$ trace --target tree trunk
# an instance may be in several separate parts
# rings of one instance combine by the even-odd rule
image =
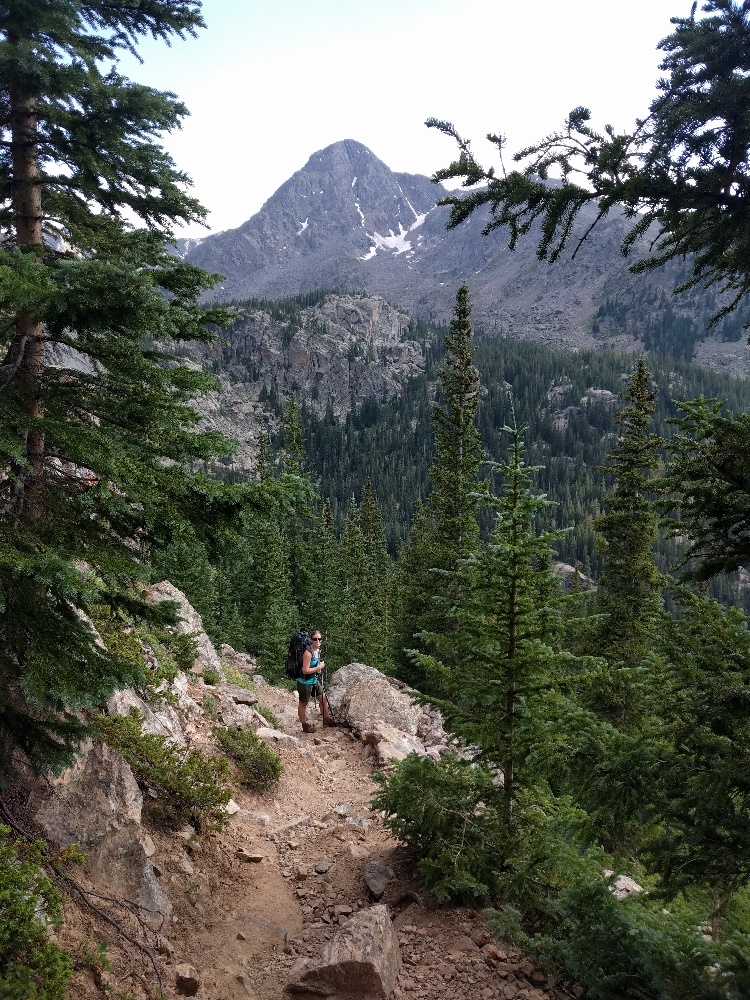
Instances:
[[[28,517],[37,518],[41,512],[40,507],[44,450],[44,438],[40,425],[43,414],[41,387],[45,358],[43,325],[26,311],[19,311],[15,317],[15,333],[6,358],[6,368],[17,378],[25,397],[30,426],[25,438],[25,457],[28,465],[13,470],[23,487],[16,493],[20,506],[15,511],[17,517],[22,508]],[[11,146],[13,170],[13,216],[17,245],[21,251],[32,253],[38,260],[43,240],[42,192],[38,158],[36,104],[35,98],[23,96],[15,86],[9,89],[10,104]],[[18,44],[18,39],[10,37],[11,44]]]

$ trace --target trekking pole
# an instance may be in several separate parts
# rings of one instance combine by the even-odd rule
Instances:
[[[321,682],[322,696],[324,708],[327,704],[328,713],[335,724],[338,724],[336,717],[331,707],[327,692],[327,687],[328,677],[327,666],[324,666],[321,678]],[[324,712],[324,720],[325,718],[325,710]]]

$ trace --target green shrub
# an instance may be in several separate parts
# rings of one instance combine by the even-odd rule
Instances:
[[[126,662],[142,668],[144,672],[144,683],[152,688],[164,681],[172,681],[179,671],[189,672],[194,665],[196,654],[196,639],[194,633],[186,634],[176,631],[174,627],[152,622],[136,621],[121,610],[113,610],[108,604],[95,604],[90,609],[91,618],[106,648]],[[146,649],[150,650],[156,663],[155,669],[146,654]]]
[[[205,682],[208,685],[214,686],[220,683],[222,679],[219,673],[210,669],[205,669],[202,675]]]
[[[92,622],[108,651],[128,663],[142,668],[145,674],[147,667],[147,662],[143,646],[136,632],[132,620],[126,618],[122,612],[113,609],[107,604],[95,604],[89,609]]]
[[[213,735],[226,752],[230,754],[236,763],[242,785],[255,791],[264,791],[280,778],[283,768],[281,759],[251,730],[241,731],[218,726],[213,729]]]
[[[202,708],[205,716],[210,720],[217,721],[218,717],[218,703],[217,699],[210,695],[204,695],[202,701]]]
[[[255,709],[274,729],[280,729],[281,725],[280,721],[271,710],[259,705],[254,705]]]
[[[579,881],[550,898],[545,913],[536,912],[534,929],[528,929],[528,918],[511,909],[489,912],[491,928],[517,945],[534,958],[540,967],[556,976],[564,985],[583,987],[586,995],[594,1000],[739,1000],[746,996],[747,978],[741,983],[729,955],[722,945],[703,939],[694,913],[671,904],[668,911],[661,901],[642,893],[621,901],[613,895],[601,874],[596,880]]]
[[[225,825],[227,817],[222,807],[226,805],[231,795],[229,788],[230,771],[226,760],[220,757],[208,757],[200,750],[179,747],[167,737],[141,733],[142,714],[135,711],[127,716],[96,716],[94,724],[104,740],[122,755],[132,769],[139,783],[157,793],[157,800],[145,797],[149,812],[156,820],[170,826],[191,823],[201,830],[219,830]]]
[[[499,860],[503,855],[503,840],[497,811],[492,802],[498,798],[492,775],[488,770],[449,757],[436,764],[432,759],[414,754],[407,757],[390,775],[378,774],[374,778],[381,786],[372,803],[374,809],[385,811],[385,826],[403,843],[412,849],[418,858],[418,870],[425,887],[440,901],[480,901],[495,895],[500,883]]]
[[[42,856],[42,845],[9,842],[10,828],[0,825],[0,996],[5,1000],[61,1000],[65,997],[72,970],[69,953],[49,940],[41,919],[51,924],[59,924],[61,919],[61,896],[39,867]]]
[[[178,671],[188,673],[193,669],[197,652],[196,634],[192,633],[187,634],[164,628],[164,644],[171,652]]]

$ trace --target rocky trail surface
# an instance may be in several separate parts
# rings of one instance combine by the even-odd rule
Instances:
[[[174,681],[171,700],[152,711],[134,692],[120,692],[109,701],[109,714],[126,714],[135,706],[144,714],[143,730],[166,733],[178,744],[218,752],[212,731],[217,721],[234,728],[253,728],[283,759],[282,778],[263,794],[235,789],[224,830],[200,834],[189,825],[176,831],[150,826],[141,818],[142,794],[124,760],[101,743],[87,746],[73,769],[20,790],[12,807],[27,829],[46,838],[53,849],[79,843],[88,858],[69,883],[63,925],[50,933],[73,954],[76,969],[68,1000],[150,1000],[191,996],[204,1000],[279,1000],[284,997],[385,998],[424,1000],[565,1000],[569,996],[488,931],[484,916],[473,910],[438,906],[422,895],[413,874],[416,859],[395,841],[371,807],[375,770],[414,751],[438,758],[449,751],[439,715],[412,702],[402,685],[359,663],[342,668],[333,679],[329,697],[342,725],[324,729],[315,707],[308,707],[308,719],[317,723],[315,732],[303,734],[298,720],[296,694],[263,681],[253,659],[224,646],[220,658],[182,594],[165,583],[155,597],[180,602],[185,630],[199,637],[195,674]]]
[[[297,996],[364,997],[360,990],[338,992],[314,986],[289,992],[288,985],[298,983],[307,961],[318,955],[352,916],[378,903],[387,905],[398,940],[400,960],[391,997],[418,1000],[557,1000],[564,995],[488,933],[484,917],[474,910],[436,907],[422,897],[412,875],[413,860],[391,837],[369,805],[374,791],[372,750],[345,728],[318,728],[314,734],[300,734],[294,694],[262,683],[256,688],[260,705],[276,714],[286,739],[277,748],[285,766],[280,782],[266,794],[235,793],[236,809],[223,832],[198,838],[189,827],[176,833],[150,832],[153,845],[152,863],[172,906],[161,961],[167,997],[194,996],[202,1000],[269,1000]],[[77,976],[70,997],[151,995],[149,968],[113,936],[107,952],[113,968],[103,978],[84,968]],[[79,914],[68,935],[100,939],[102,927],[85,926],[91,919]],[[191,725],[194,744],[209,739],[211,722],[201,715]],[[211,688],[193,684],[189,693],[199,704]]]

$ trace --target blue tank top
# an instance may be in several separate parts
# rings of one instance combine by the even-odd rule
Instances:
[[[309,677],[304,677],[299,678],[298,683],[309,685],[315,684],[318,679],[318,675],[314,675]],[[311,668],[315,668],[319,664],[320,660],[319,655],[311,654],[311,662],[310,664]]]

